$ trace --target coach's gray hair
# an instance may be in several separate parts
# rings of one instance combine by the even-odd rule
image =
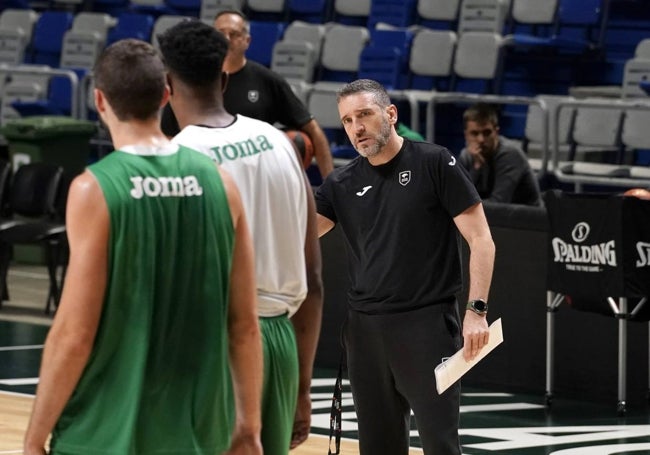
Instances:
[[[384,87],[379,83],[373,80],[367,79],[359,79],[347,84],[337,91],[337,103],[339,103],[341,99],[354,94],[361,93],[368,93],[372,94],[376,104],[382,108],[388,107],[391,103],[390,97]]]

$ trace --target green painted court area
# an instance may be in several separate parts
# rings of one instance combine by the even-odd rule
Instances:
[[[544,407],[544,397],[519,394],[501,393],[465,388],[462,394],[460,432],[464,455],[492,454],[545,455],[597,455],[650,454],[650,416],[647,408],[629,409],[626,417],[620,418],[616,416],[616,403],[608,405],[561,399],[556,399],[550,411]],[[329,418],[334,378],[315,378],[312,389],[313,409],[312,432],[329,435]],[[349,385],[343,389],[343,437],[355,438],[356,424]],[[411,447],[420,447],[415,424],[412,418],[411,437]]]
[[[464,455],[502,454],[531,455],[603,455],[650,454],[650,413],[647,407],[629,408],[626,417],[616,417],[616,403],[588,402],[556,398],[550,410],[545,408],[543,396],[516,394],[464,388],[461,403],[461,441]],[[48,331],[47,326],[16,322],[0,321],[0,390],[29,394],[35,393],[42,346]],[[330,410],[335,371],[316,370],[312,388],[313,415],[312,433],[329,435]],[[343,397],[343,438],[356,439],[356,423],[349,384],[344,380]],[[420,447],[413,419],[411,434],[411,447]]]

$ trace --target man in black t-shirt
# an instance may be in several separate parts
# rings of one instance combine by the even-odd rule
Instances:
[[[466,146],[461,152],[459,158],[460,163],[466,168],[482,199],[486,201],[522,204],[536,206],[542,205],[542,201],[538,181],[523,151],[512,141],[499,135],[499,125],[497,111],[487,103],[477,103],[466,110],[463,115],[464,133]]]
[[[339,113],[346,132],[360,156],[331,173],[316,193],[319,235],[323,235],[338,223],[344,233],[350,274],[349,309],[344,331],[349,376],[357,415],[361,455],[408,453],[411,408],[414,414],[425,454],[460,455],[458,434],[460,391],[458,382],[439,396],[434,375],[434,367],[461,348],[464,338],[464,356],[473,360],[488,341],[487,300],[494,262],[494,246],[479,196],[464,170],[447,150],[439,146],[400,137],[396,132],[397,112],[384,88],[374,80],[359,80],[342,87],[337,96]],[[469,303],[461,326],[455,294],[462,290],[458,232],[467,240],[470,248]]]
[[[273,124],[280,124],[289,129],[301,130],[308,135],[312,143],[315,158],[322,178],[326,177],[334,168],[328,139],[318,123],[294,93],[289,85],[283,77],[258,63],[247,59],[245,54],[251,42],[250,25],[245,15],[237,10],[223,10],[218,13],[213,26],[229,39],[230,45],[223,67],[224,72],[228,73],[228,79],[224,93],[224,106],[229,113],[243,115]],[[163,131],[169,136],[175,136],[180,130],[169,103],[164,109],[161,124]]]

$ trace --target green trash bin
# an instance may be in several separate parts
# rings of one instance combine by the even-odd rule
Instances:
[[[30,162],[43,162],[61,165],[71,176],[81,173],[88,163],[91,152],[90,139],[95,135],[97,128],[95,122],[62,116],[31,116],[10,121],[0,129],[0,131],[7,141],[9,146],[9,156],[12,162],[14,170],[22,164]]]
[[[8,153],[14,171],[23,164],[31,162],[45,162],[62,166],[69,175],[73,176],[83,172],[88,163],[91,152],[90,138],[97,132],[96,124],[91,121],[62,116],[30,116],[11,121],[0,128],[0,132],[8,143]],[[43,248],[36,245],[17,245],[14,249],[14,261],[31,264],[45,264],[45,257]]]

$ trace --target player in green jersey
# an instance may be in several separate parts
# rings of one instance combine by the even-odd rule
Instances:
[[[72,181],[67,208],[67,227],[70,246],[70,261],[60,306],[45,344],[37,394],[24,445],[25,455],[44,454],[47,437],[52,431],[51,450],[52,454],[203,454],[260,455],[262,351],[256,307],[253,248],[240,196],[230,176],[219,171],[208,157],[169,142],[159,129],[159,110],[169,96],[161,60],[152,45],[136,40],[122,40],[105,49],[95,69],[95,101],[99,114],[108,127],[116,150]]]

